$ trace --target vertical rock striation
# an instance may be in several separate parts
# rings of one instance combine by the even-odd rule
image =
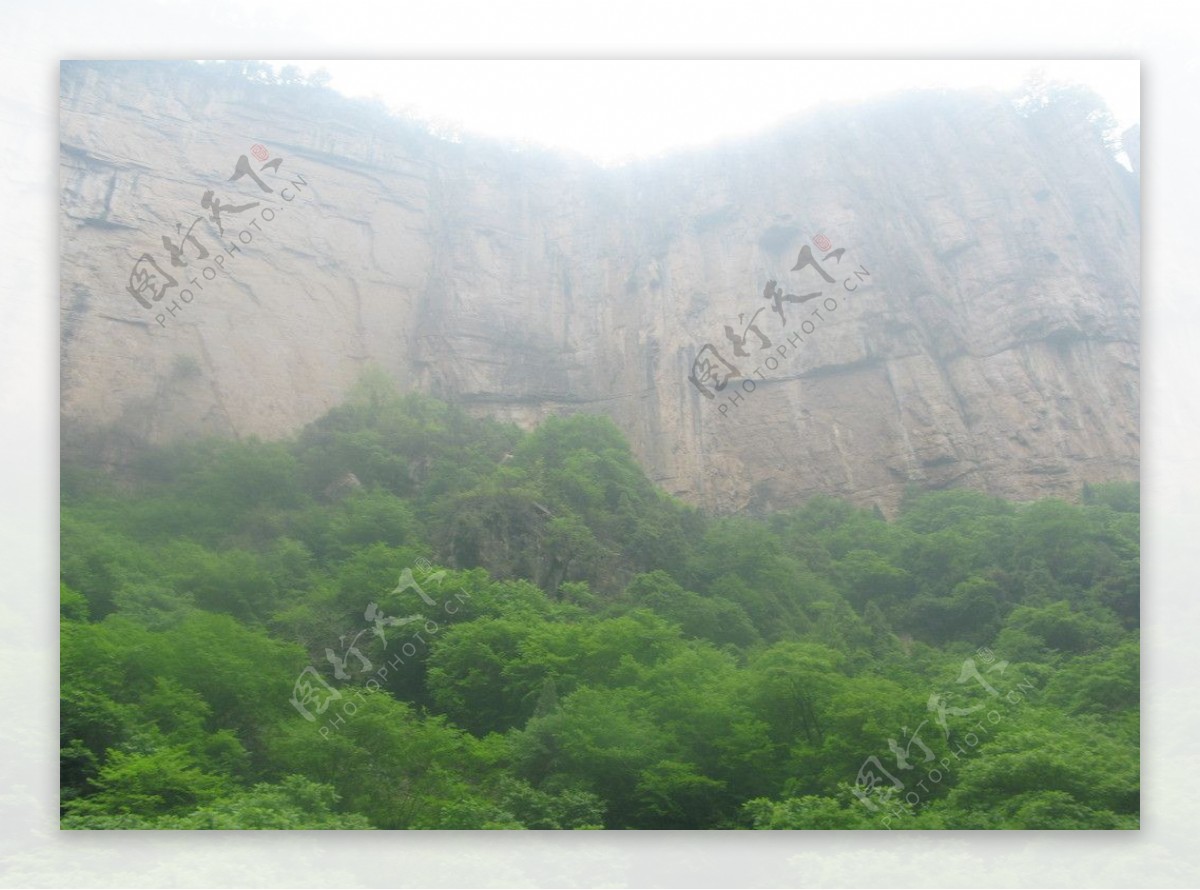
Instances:
[[[68,63],[62,72],[62,401],[64,449],[90,448],[117,462],[130,443],[204,434],[275,437],[290,433],[338,403],[367,362],[381,365],[401,383],[525,425],[560,412],[606,412],[623,428],[647,470],[666,490],[713,510],[769,510],[824,492],[893,510],[907,486],[968,486],[1015,499],[1076,493],[1083,482],[1137,477],[1139,448],[1139,196],[1136,177],[1063,113],[1022,118],[1004,97],[985,93],[916,95],[809,115],[755,138],[610,170],[584,160],[477,140],[444,141],[359,103],[304,88],[234,81],[186,64]],[[742,373],[711,401],[687,380],[706,343]],[[178,285],[147,310],[127,291],[131,269],[147,253]],[[270,194],[245,176],[230,182],[237,159],[257,143],[283,162],[274,171],[252,161]],[[820,234],[833,245],[813,254],[835,281],[829,285],[811,268],[793,272],[800,249]],[[790,294],[823,293],[806,304],[783,303],[787,326],[762,294],[769,279]],[[208,190],[226,206],[221,234],[201,202]],[[827,298],[834,300],[798,343],[794,333]],[[172,266],[163,235],[182,248],[183,267]],[[725,326],[748,338],[738,358]],[[752,319],[770,345],[744,327]]]

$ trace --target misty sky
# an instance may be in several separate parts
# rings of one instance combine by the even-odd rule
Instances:
[[[1040,69],[1048,79],[1087,85],[1105,99],[1122,129],[1139,120],[1139,61],[647,61],[531,61],[509,60],[477,61],[297,61],[272,61],[277,68],[290,63],[308,73],[324,67],[333,77],[330,86],[349,96],[379,98],[391,109],[471,133],[571,150],[606,164],[762,130],[795,113],[827,103],[852,102],[905,89],[990,87],[1005,91],[1019,88],[1033,71]]]

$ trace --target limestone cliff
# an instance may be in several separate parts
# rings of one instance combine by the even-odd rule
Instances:
[[[283,437],[335,405],[368,362],[381,365],[401,383],[525,425],[556,412],[606,412],[624,429],[649,474],[670,492],[715,510],[771,510],[822,491],[892,510],[906,486],[969,486],[1015,499],[1077,492],[1082,482],[1137,477],[1139,449],[1139,229],[1137,181],[1089,133],[1052,111],[1026,119],[998,94],[923,94],[810,114],[759,137],[611,170],[571,157],[472,140],[448,141],[327,91],[236,81],[181,64],[67,63],[61,86],[62,242],[62,400],[64,449],[99,448],[115,461],[130,442],[206,434]],[[688,382],[707,362],[720,375],[702,387]],[[791,271],[806,244],[819,266]],[[763,297],[774,280],[785,302]]]

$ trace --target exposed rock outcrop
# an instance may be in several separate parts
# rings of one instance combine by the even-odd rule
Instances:
[[[63,448],[104,447],[118,461],[124,442],[209,434],[276,437],[292,432],[339,402],[367,362],[379,363],[406,388],[418,388],[526,426],[554,412],[606,412],[623,428],[650,475],[670,492],[715,510],[771,509],[823,491],[892,511],[907,485],[969,486],[1016,499],[1077,492],[1083,482],[1138,476],[1139,237],[1137,180],[1096,141],[1051,112],[1024,119],[998,94],[924,94],[813,114],[753,139],[611,170],[577,159],[472,140],[449,142],[326,92],[232,81],[176,64],[69,63],[61,74]],[[709,399],[687,379],[707,343],[742,374]],[[785,295],[822,297],[780,306],[786,325],[763,292],[772,279]],[[834,283],[811,268],[791,271],[806,244]],[[157,302],[150,289],[161,273],[177,283]],[[212,219],[212,198],[221,202],[223,234]],[[724,330],[746,337],[740,358]],[[135,281],[148,309],[127,289],[142,254]],[[261,186],[234,165],[243,154]],[[187,265],[173,267],[165,235]]]

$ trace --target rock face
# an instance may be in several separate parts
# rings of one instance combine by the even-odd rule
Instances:
[[[892,511],[907,486],[967,486],[1016,499],[1076,494],[1082,482],[1137,478],[1139,450],[1139,194],[1137,182],[1088,132],[1052,108],[1026,119],[998,94],[924,94],[806,116],[761,137],[612,170],[573,158],[479,141],[447,141],[326,91],[246,82],[184,64],[67,63],[61,72],[63,446],[119,462],[129,443],[201,435],[281,437],[335,406],[369,362],[382,366],[400,383],[525,426],[564,411],[607,413],[626,433],[649,474],[671,493],[716,511],[768,510],[825,492]],[[785,297],[821,296],[775,308],[763,291],[772,280]],[[813,266],[791,271],[806,244],[828,280]],[[745,340],[739,355],[725,329]]]

